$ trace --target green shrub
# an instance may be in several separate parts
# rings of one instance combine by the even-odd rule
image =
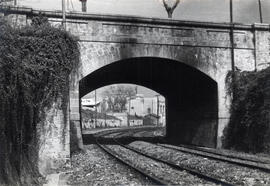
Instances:
[[[79,48],[76,39],[63,29],[51,27],[46,18],[40,16],[33,19],[32,25],[17,29],[10,26],[4,19],[0,19],[0,110],[0,150],[0,184],[15,184],[13,180],[21,177],[24,172],[29,170],[27,167],[31,166],[33,172],[37,172],[36,167],[32,160],[35,159],[33,152],[37,152],[36,139],[36,125],[41,120],[42,112],[45,108],[49,107],[59,97],[67,100],[69,85],[69,75],[74,68],[75,70],[79,60]],[[22,184],[28,184],[25,180],[17,179],[17,183]],[[64,104],[61,106],[65,107],[68,105]],[[38,182],[33,182],[34,186]],[[28,161],[29,165],[24,162]]]
[[[232,105],[230,110],[231,116],[229,123],[224,133],[223,139],[223,143],[225,148],[230,148],[242,151],[255,153],[262,152],[270,153],[270,67],[266,69],[258,72],[244,72],[236,71],[234,76],[235,78],[234,82],[232,82],[231,73],[227,75],[227,83],[229,86],[229,94],[233,93]]]

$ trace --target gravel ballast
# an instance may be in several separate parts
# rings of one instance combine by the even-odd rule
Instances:
[[[270,185],[270,174],[254,169],[252,169],[232,164],[206,158],[201,157],[186,153],[183,153],[176,150],[166,148],[149,143],[140,141],[137,141],[130,144],[131,147],[135,148],[147,153],[149,155],[153,155],[153,156],[164,160],[168,160],[177,164],[181,166],[197,170],[208,175],[214,176],[219,179],[222,179],[237,185]]]
[[[120,163],[112,157],[107,154],[96,145],[86,145],[85,148],[85,152],[82,152],[72,155],[72,166],[70,171],[67,176],[67,185],[81,186],[82,185],[142,185],[152,185],[154,184],[133,170],[124,165]]]
[[[163,163],[158,162],[149,158],[145,157],[125,148],[118,145],[106,145],[106,147],[113,151],[115,153],[119,156],[124,159],[138,168],[145,170],[148,174],[154,175],[154,176],[167,182],[174,185],[216,185],[215,183],[209,182],[197,177],[197,176],[192,175],[185,171],[180,171],[169,166]]]

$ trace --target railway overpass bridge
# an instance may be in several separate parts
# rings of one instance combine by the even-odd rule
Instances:
[[[269,64],[270,54],[270,29],[269,24],[259,24],[255,23],[251,25],[241,24],[217,23],[182,21],[162,19],[108,15],[99,15],[76,13],[67,13],[66,29],[78,38],[81,54],[81,61],[79,66],[70,77],[70,110],[60,110],[55,106],[49,111],[42,127],[41,140],[44,142],[39,151],[40,157],[40,171],[45,173],[52,168],[57,168],[69,160],[71,147],[76,146],[81,134],[78,129],[80,125],[80,98],[93,90],[106,85],[117,83],[131,83],[141,85],[154,90],[166,97],[167,104],[167,138],[175,142],[187,143],[212,147],[221,147],[220,139],[224,128],[229,122],[230,95],[227,96],[226,77],[232,69],[237,69],[250,71],[263,69]],[[0,9],[1,16],[5,16],[16,26],[30,24],[32,18],[40,13],[49,17],[49,21],[54,26],[62,23],[61,12],[39,11],[27,8],[13,7],[2,7]]]

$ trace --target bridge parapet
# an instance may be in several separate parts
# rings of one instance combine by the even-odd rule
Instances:
[[[162,19],[155,18],[133,17],[114,15],[106,15],[88,14],[77,12],[68,12],[66,16],[67,18],[67,28],[72,34],[77,35],[81,43],[90,42],[117,43],[126,44],[177,46],[187,47],[208,48],[226,49],[230,50],[232,46],[230,39],[230,30],[234,29],[234,41],[233,46],[235,49],[236,66],[240,69],[245,70],[262,69],[269,65],[269,31],[270,29],[269,24],[240,24],[200,22]],[[62,22],[61,18],[62,14],[60,11],[47,11],[35,10],[30,8],[6,6],[0,6],[0,12],[11,20],[14,25],[24,25],[30,23],[32,17],[41,14],[48,16],[51,23],[56,25]],[[248,64],[241,64],[242,58],[249,58]]]

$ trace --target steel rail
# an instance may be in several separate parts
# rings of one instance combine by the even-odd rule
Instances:
[[[240,159],[242,160],[249,161],[257,163],[263,163],[270,164],[270,159],[268,160],[256,160],[249,158],[240,157],[236,155],[223,154],[219,152],[214,152],[211,150],[203,149],[202,147],[196,146],[192,146],[186,145],[180,144],[182,145],[177,145],[177,147],[180,147],[194,150],[204,152],[213,154],[223,156],[230,158]],[[162,144],[157,144],[160,145],[164,145]]]
[[[267,162],[262,160],[255,160],[247,158],[238,157],[231,155],[227,155],[216,152],[214,152],[204,149],[197,147],[182,145],[178,145],[178,147],[184,148],[186,148],[187,150],[182,149],[178,149],[177,147],[172,147],[162,144],[154,144],[160,146],[161,146],[165,148],[176,150],[182,152],[191,154],[208,158],[229,163],[238,165],[244,167],[255,169],[268,173],[270,173],[270,163]],[[200,151],[198,152],[193,152],[189,150],[188,149],[189,149],[196,151]],[[208,153],[208,155],[206,154],[203,153]],[[268,164],[269,166],[265,165]]]
[[[176,147],[171,147],[166,145],[160,144],[154,144],[165,148],[176,150],[182,152],[191,154],[208,158],[233,164],[239,165],[243,167],[253,168],[254,169],[258,169],[264,172],[270,173],[270,165],[268,168],[266,165],[262,165],[263,162],[258,160],[259,161],[254,160],[250,160],[245,158],[236,157],[228,155],[223,155],[216,153],[212,153],[205,150],[195,150],[201,152],[193,152],[191,151],[186,147],[179,146],[179,147],[184,148],[186,148],[186,150],[184,149],[180,149]],[[207,153],[210,155],[208,155],[203,153]],[[194,150],[195,149],[190,148],[190,149]],[[245,161],[247,162],[244,162]],[[248,162],[249,161],[251,162]]]
[[[186,171],[191,174],[201,178],[208,181],[212,182],[216,184],[219,184],[229,186],[233,186],[234,184],[224,181],[221,180],[208,175],[200,172],[196,170],[181,166],[174,163],[170,161],[166,161],[159,158],[154,157],[147,154],[134,148],[128,146],[121,143],[114,138],[113,138],[115,142],[119,145],[123,147],[139,154],[146,157],[156,161],[159,162],[166,164],[173,168],[183,171],[183,170]]]
[[[112,157],[114,158],[118,161],[129,167],[134,170],[140,174],[144,176],[153,182],[158,185],[169,185],[171,184],[155,176],[148,173],[142,169],[135,166],[130,163],[123,158],[119,156],[119,155],[115,153],[104,145],[100,144],[98,140],[99,139],[96,139],[96,143],[101,149]]]
[[[140,130],[138,131],[145,130],[149,130],[155,128],[153,127],[136,127],[132,128],[114,128],[107,130],[103,130],[95,132],[97,133],[90,134],[92,135],[103,136],[107,134],[110,134],[115,133],[128,131],[129,132],[130,130],[135,131]],[[85,134],[83,135],[87,135],[89,134]]]

